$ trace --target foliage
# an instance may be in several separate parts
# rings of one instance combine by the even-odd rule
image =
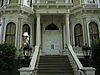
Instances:
[[[16,49],[13,45],[5,43],[1,43],[3,44],[0,44],[0,72],[4,72],[8,70],[12,67],[13,61],[15,57],[15,53]]]
[[[92,48],[92,59],[93,67],[94,67],[99,70],[100,70],[100,38],[98,41],[97,39],[94,43],[93,41]]]

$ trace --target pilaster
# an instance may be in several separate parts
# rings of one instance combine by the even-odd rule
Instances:
[[[83,34],[84,46],[85,44],[86,42],[87,44],[87,38],[86,34],[87,36],[86,27],[86,18],[83,17],[83,27],[82,25],[83,30]]]
[[[2,32],[1,36],[2,34],[1,42],[2,44],[5,40],[5,38],[6,30],[5,19],[5,17],[3,17],[2,20]]]
[[[22,34],[21,36],[22,32],[22,27],[21,22],[22,18],[20,16],[18,19],[18,32],[19,30],[18,35],[18,48],[22,47],[21,46],[21,44],[22,40],[21,42]]]
[[[85,42],[86,43],[90,46],[90,38],[89,29],[89,25],[88,20],[85,16],[83,19],[84,28],[84,32]]]
[[[87,42],[89,46],[91,45],[90,42],[90,36],[89,29],[89,25],[88,21],[86,25],[87,33]]]

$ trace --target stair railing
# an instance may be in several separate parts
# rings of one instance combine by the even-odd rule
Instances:
[[[68,51],[68,56],[70,60],[70,62],[74,71],[74,74],[77,75],[81,75],[78,73],[78,69],[82,69],[82,67],[83,67],[78,58],[73,50],[72,46],[70,45],[66,45],[66,47]]]
[[[29,67],[23,67],[19,69],[20,73],[20,75],[36,75],[37,72],[35,71],[37,71],[36,68],[39,58],[40,54],[40,47],[39,46],[35,46],[35,50],[32,56],[31,61]]]
[[[38,50],[33,54],[33,58],[30,63],[30,67],[34,70],[32,70],[32,74],[30,75],[37,75],[37,68],[39,61],[40,56],[40,52],[41,48],[39,47],[35,50]]]
[[[91,75],[95,75],[95,69],[91,67],[83,67],[83,66],[79,60],[77,56],[73,50],[72,46],[70,45],[66,45],[66,47],[68,51],[68,56],[70,60],[70,62],[74,71],[74,74],[77,75],[90,75],[91,72]]]
[[[86,75],[88,74],[84,71],[86,70],[80,69],[77,70],[81,73],[79,74],[84,75],[82,74]]]

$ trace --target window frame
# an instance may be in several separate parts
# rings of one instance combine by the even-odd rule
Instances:
[[[74,28],[74,33],[75,43],[75,47],[78,46],[78,47],[82,47],[84,42],[83,39],[83,32],[82,25],[80,24],[76,24]],[[78,35],[77,33],[77,29],[78,29],[80,30],[78,31],[79,33]],[[79,28],[77,28],[77,27],[78,27]],[[81,44],[81,42],[82,42],[82,43]]]
[[[91,44],[93,42],[97,39],[99,39],[99,33],[98,24],[95,22],[90,22],[89,25],[89,30],[90,40]],[[96,32],[92,30],[94,30],[93,24],[94,25],[96,26]],[[91,26],[92,24],[92,28]]]
[[[16,24],[13,22],[8,23],[6,27],[5,42],[10,43],[10,44],[15,44],[15,35],[16,35]],[[13,39],[8,41],[8,39],[11,39],[12,38]],[[12,31],[8,31],[8,29]],[[13,26],[15,27],[13,28]],[[13,33],[13,31],[15,32]],[[12,29],[12,30],[11,29]],[[10,37],[10,38],[9,38]]]

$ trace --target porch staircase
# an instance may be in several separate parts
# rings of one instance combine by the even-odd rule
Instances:
[[[69,61],[68,57],[64,55],[58,55],[52,56],[48,55],[46,56],[40,56],[39,65],[38,63],[37,70],[37,75],[74,75],[74,73]]]

